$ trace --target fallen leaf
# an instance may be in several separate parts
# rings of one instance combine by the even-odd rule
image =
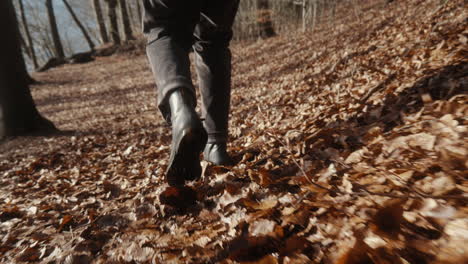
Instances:
[[[376,234],[385,236],[394,239],[396,239],[401,229],[401,224],[403,221],[403,204],[406,202],[403,200],[397,199],[395,200],[391,200],[385,203],[383,207],[380,208],[374,216],[372,221]]]
[[[244,237],[238,238],[232,241],[229,247],[229,259],[240,262],[253,261],[259,261],[265,256],[276,251],[277,243],[270,237],[263,236],[261,237]]]
[[[197,196],[195,191],[189,187],[185,186],[183,187],[169,187],[161,194],[159,198],[161,203],[177,208],[184,209],[194,205],[196,202],[196,198]]]
[[[2,222],[10,220],[16,218],[22,218],[23,216],[23,212],[20,211],[17,206],[12,206],[14,207],[8,207],[3,209],[1,214],[0,215],[0,221]]]
[[[250,224],[249,229],[249,234],[252,236],[262,236],[267,235],[273,232],[276,225],[277,224],[273,221],[265,219],[260,219]]]
[[[271,255],[268,255],[264,257],[257,261],[245,261],[239,263],[241,264],[278,264],[278,258]]]
[[[278,200],[274,199],[267,199],[263,200],[260,202],[253,201],[247,198],[243,198],[242,201],[244,205],[245,206],[251,209],[258,210],[267,210],[276,207],[277,203],[278,205]]]
[[[61,221],[58,229],[57,232],[62,232],[64,229],[65,228],[69,226],[73,223],[73,216],[69,215],[64,215]]]
[[[18,261],[25,262],[37,262],[39,259],[40,255],[40,251],[36,248],[35,247],[33,248],[28,248],[21,253],[17,258]]]

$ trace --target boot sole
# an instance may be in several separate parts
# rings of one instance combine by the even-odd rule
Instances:
[[[207,140],[207,135],[203,128],[201,127],[197,129],[188,129],[182,132],[183,134],[179,141],[172,150],[171,156],[171,160],[166,173],[166,178],[170,186],[183,186],[186,180],[190,181],[200,178],[202,170],[200,162],[200,154],[203,150]]]

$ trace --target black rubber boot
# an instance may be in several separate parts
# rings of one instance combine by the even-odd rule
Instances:
[[[166,178],[170,186],[183,186],[186,180],[193,180],[198,179],[201,175],[200,154],[207,142],[207,134],[197,114],[194,109],[195,108],[190,96],[184,93],[184,90],[178,89],[170,94],[169,98],[169,102],[171,114],[172,132],[172,139],[170,161],[166,173]]]
[[[225,143],[209,143],[205,145],[204,152],[203,151],[204,156],[204,160],[208,161],[216,165],[230,166],[234,164],[227,152]]]

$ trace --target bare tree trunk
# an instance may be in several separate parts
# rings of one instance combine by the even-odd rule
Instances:
[[[333,0],[331,4],[332,6],[331,8],[330,23],[334,23],[332,22],[336,19],[335,18],[336,11],[337,1],[335,0],[334,1]]]
[[[257,25],[258,23],[260,37],[264,38],[268,38],[276,35],[276,32],[274,30],[272,21],[271,16],[271,10],[269,6],[269,0],[257,0]]]
[[[302,3],[302,31],[305,32],[307,27],[307,0],[303,0]]]
[[[140,0],[136,0],[137,12],[138,21],[139,21],[138,25],[141,27],[142,20],[142,16],[141,1]]]
[[[108,15],[110,22],[110,35],[112,39],[112,40],[115,44],[119,44],[121,43],[121,39],[119,33],[118,26],[118,22],[116,12],[117,0],[105,0],[107,4],[108,10]]]
[[[53,5],[52,0],[46,0],[46,4],[47,12],[49,20],[50,28],[52,36],[53,41],[54,43],[56,56],[62,60],[65,56],[64,51],[60,38],[56,21],[56,17],[55,17]]]
[[[28,86],[26,78],[27,74],[19,43],[19,31],[12,0],[2,0],[0,3],[0,30],[6,37],[0,43],[0,79],[0,138],[4,138],[8,136],[14,136],[41,130],[56,130],[55,126],[49,121],[41,116],[36,108]]]
[[[318,5],[317,0],[313,0],[313,7],[312,20],[313,18],[312,25],[312,30],[315,30],[316,26],[317,18],[317,7]]]
[[[126,0],[119,0],[120,14],[121,14],[123,29],[124,36],[126,41],[134,39],[132,35],[132,32],[129,17],[128,10],[126,4]]]
[[[128,17],[130,24],[131,29],[132,27],[132,32],[135,28],[135,22],[134,9],[133,9],[130,1],[125,1],[126,7],[128,11]]]
[[[66,0],[62,0],[66,7],[72,17],[74,21],[80,29],[88,44],[90,48],[91,49],[93,50],[95,46],[88,33],[78,18],[74,12],[72,8]]]
[[[141,31],[141,18],[139,2],[138,0],[127,0],[127,8],[129,12],[130,16],[130,20],[132,25],[132,28],[133,32],[137,32]]]
[[[33,43],[29,29],[29,27],[25,13],[23,2],[23,0],[19,0],[19,4],[21,17],[25,34],[26,35],[28,50],[29,55],[33,63],[35,69],[36,68],[38,67],[37,57],[34,48],[34,43]]]
[[[42,40],[43,46],[42,44],[42,49],[46,55],[45,57],[45,61],[50,58],[53,57],[54,57],[54,49],[53,49],[49,34],[48,34],[45,32],[40,32],[40,37]]]
[[[107,33],[106,26],[102,11],[101,7],[100,0],[92,0],[93,5],[95,13],[97,23],[101,39],[103,43],[105,43],[109,42],[108,34]]]

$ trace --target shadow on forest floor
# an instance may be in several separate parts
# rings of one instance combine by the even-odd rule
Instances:
[[[454,96],[468,93],[468,62],[463,62],[456,64],[443,67],[432,71],[430,75],[419,80],[415,84],[396,95],[388,92],[381,104],[372,105],[366,102],[375,93],[384,91],[389,83],[390,83],[398,76],[391,76],[377,89],[371,92],[360,101],[361,105],[356,114],[347,120],[341,120],[324,125],[320,132],[314,136],[307,139],[306,145],[309,146],[309,154],[315,156],[322,151],[315,152],[318,148],[323,150],[329,147],[335,148],[340,151],[346,148],[353,151],[363,146],[358,136],[353,134],[358,129],[361,135],[365,135],[370,129],[377,126],[381,127],[383,132],[387,132],[400,125],[404,124],[404,116],[420,111],[424,107],[423,96],[430,99],[428,101],[443,100],[447,100]],[[338,139],[340,135],[348,135],[345,141],[346,145]],[[367,106],[366,112],[361,111]]]
[[[371,125],[377,122],[382,122],[385,126],[383,131],[388,131],[403,123],[402,117],[401,113],[410,114],[420,111],[424,104],[422,97],[429,95],[431,100],[447,100],[456,95],[461,94],[467,94],[468,90],[468,62],[463,62],[458,64],[446,66],[436,70],[429,76],[419,80],[411,87],[406,89],[399,94],[388,93],[385,98],[383,104],[374,106],[365,113],[356,115],[354,118],[348,121],[357,122],[359,126],[366,126]],[[375,117],[370,113],[377,108],[381,108],[381,113],[380,117]]]

